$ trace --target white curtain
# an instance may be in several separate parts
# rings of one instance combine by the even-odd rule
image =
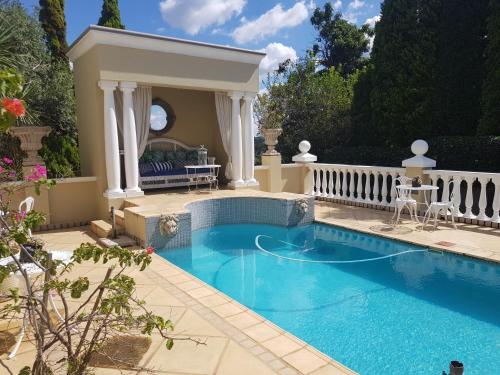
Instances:
[[[228,162],[225,169],[225,175],[227,179],[231,179],[232,177],[231,147],[231,129],[232,111],[231,100],[226,93],[215,93],[215,98],[216,110],[220,132],[224,149],[228,157]]]
[[[140,159],[146,148],[149,134],[152,97],[152,87],[138,86],[133,93],[133,103],[136,126],[138,156]]]

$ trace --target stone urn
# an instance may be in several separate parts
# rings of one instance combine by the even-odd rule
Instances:
[[[282,129],[280,128],[273,128],[267,129],[263,128],[265,129],[261,129],[261,131],[264,137],[264,142],[267,147],[267,151],[263,154],[266,155],[275,155],[279,153],[275,150],[275,146],[276,146],[278,142],[278,138],[282,133]]]
[[[24,159],[23,166],[33,166],[39,163],[43,163],[37,152],[42,148],[42,138],[46,136],[50,133],[51,129],[50,127],[25,126],[18,126],[10,128],[10,133],[20,139],[21,143],[21,149],[27,153],[27,157]]]

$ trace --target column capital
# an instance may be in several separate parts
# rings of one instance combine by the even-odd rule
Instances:
[[[244,93],[239,91],[231,91],[233,92],[228,92],[228,96],[233,100],[239,100],[243,97]]]
[[[99,87],[104,91],[114,91],[117,86],[118,86],[118,82],[117,81],[101,80],[98,83]]]
[[[245,92],[243,96],[243,99],[246,101],[252,101],[257,95],[257,93],[253,92]]]
[[[137,83],[135,82],[120,82],[119,87],[122,92],[127,92],[125,91],[133,92],[137,87]]]

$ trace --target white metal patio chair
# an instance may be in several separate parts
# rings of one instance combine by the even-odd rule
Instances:
[[[23,212],[23,210],[26,214],[32,210],[34,206],[34,198],[30,196],[28,196],[22,201],[20,203],[18,208],[19,212]],[[28,235],[31,237],[32,234],[30,229],[28,229]]]
[[[434,216],[434,229],[438,228],[437,227],[437,220],[440,215],[443,214],[445,218],[445,222],[448,223],[448,215],[450,215],[452,223],[455,229],[458,229],[455,222],[454,211],[455,206],[454,197],[454,190],[451,186],[459,182],[452,180],[451,179],[448,183],[450,194],[450,196],[448,197],[443,196],[441,202],[431,202],[424,216],[423,226],[427,225],[432,216]]]
[[[411,178],[405,176],[401,176],[393,180],[392,189],[394,189],[396,194],[396,198],[394,204],[395,210],[392,219],[396,218],[395,224],[399,223],[401,212],[406,208],[408,209],[411,219],[418,222],[417,213],[417,204],[416,200],[411,197],[411,190],[402,188],[396,188],[396,186],[401,185],[405,186],[411,184]],[[399,182],[399,184],[395,183]]]

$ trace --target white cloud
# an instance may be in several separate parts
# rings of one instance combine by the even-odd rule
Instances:
[[[222,25],[232,18],[238,16],[242,12],[247,0],[162,0],[159,4],[160,10],[162,17],[170,26],[182,29],[187,33],[191,35],[197,34],[202,30],[213,25]]]
[[[376,16],[366,19],[365,23],[363,24],[368,24],[372,29],[375,25],[380,19],[380,15],[376,15]]]
[[[288,59],[293,61],[297,60],[297,53],[292,47],[286,46],[280,43],[270,43],[264,48],[259,51],[264,52],[267,54],[261,62],[259,68],[261,79],[263,79],[267,73],[270,73],[278,68],[279,64],[283,62]]]
[[[341,0],[337,0],[333,5],[333,9],[336,10],[338,10],[342,8],[342,2]]]
[[[244,22],[232,32],[232,36],[236,43],[243,44],[253,41],[260,40],[266,37],[274,35],[280,31],[281,29],[294,27],[302,23],[308,16],[308,10],[304,1],[300,1],[287,10],[284,10],[281,4],[278,4],[274,7],[254,20]]]
[[[343,18],[349,22],[354,24],[357,23],[358,18],[357,17],[358,14],[354,12],[348,12],[343,15]]]
[[[348,7],[352,9],[358,9],[363,7],[365,3],[364,1],[360,0],[355,0],[350,3],[349,3]]]

